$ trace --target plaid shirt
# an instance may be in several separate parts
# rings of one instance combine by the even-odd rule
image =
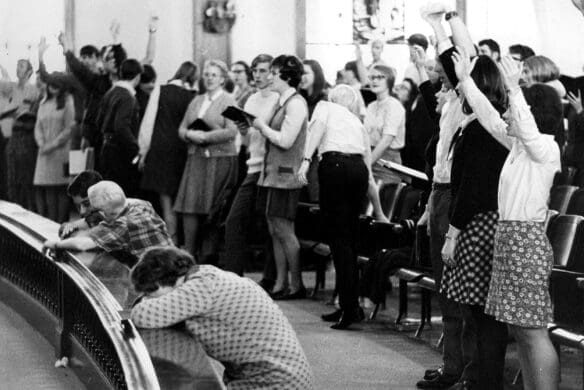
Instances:
[[[126,206],[120,215],[113,221],[103,221],[89,231],[89,237],[101,248],[107,252],[124,251],[138,258],[147,249],[153,246],[159,246],[174,245],[169,235],[164,222],[156,213],[150,203],[139,199],[128,199]]]

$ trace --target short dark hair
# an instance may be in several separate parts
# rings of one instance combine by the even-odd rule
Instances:
[[[538,128],[541,133],[557,136],[557,133],[560,128],[563,130],[563,108],[561,100],[556,90],[550,86],[540,83],[536,83],[528,87],[522,89],[524,95],[533,115]]]
[[[500,47],[498,43],[495,40],[491,39],[484,39],[480,41],[479,40],[478,46],[484,46],[482,45],[488,46],[491,51],[492,52],[496,52],[500,54]]]
[[[428,40],[425,35],[419,33],[415,33],[415,34],[410,35],[407,40],[408,45],[411,46],[417,45],[421,46],[424,50],[427,50],[429,44]]]
[[[507,109],[508,103],[508,99],[506,90],[501,73],[497,65],[489,56],[483,55],[479,55],[475,65],[471,73],[472,78],[478,88],[487,98],[496,110],[502,113]],[[463,112],[468,115],[473,112],[466,99],[463,104]]]
[[[100,53],[96,46],[90,45],[84,45],[80,50],[80,56],[82,57],[87,56],[91,57],[92,56],[99,57]]]
[[[272,60],[271,66],[279,69],[280,78],[288,83],[289,86],[293,88],[297,88],[301,80],[304,70],[302,62],[296,56],[290,55],[281,55]]]
[[[252,69],[256,67],[259,63],[267,63],[265,62],[271,63],[273,60],[273,56],[272,56],[268,54],[259,54],[252,60],[251,67]]]
[[[514,44],[516,45],[511,45],[509,48],[509,52],[512,54],[519,54],[521,62],[522,61],[523,61],[530,57],[535,55],[535,52],[528,46],[520,44]]]
[[[157,74],[155,70],[152,66],[148,64],[144,64],[140,79],[140,83],[148,83],[155,82],[157,77]]]
[[[358,70],[357,62],[355,61],[350,61],[345,64],[344,69],[346,71],[350,71],[354,74],[358,81],[362,81],[360,78]]]
[[[248,82],[252,81],[252,72],[250,67],[245,61],[241,60],[233,63],[232,66],[235,65],[241,65],[244,69],[247,79]]]
[[[196,262],[193,256],[187,252],[172,246],[157,246],[149,249],[143,254],[139,261],[131,271],[131,280],[137,292],[148,293],[155,291],[161,286],[173,286],[179,277],[186,275],[192,268],[196,266]]]
[[[69,185],[67,188],[67,193],[70,197],[79,196],[82,198],[86,198],[88,195],[88,189],[95,184],[103,180],[101,174],[96,171],[92,170],[87,170],[78,174]]]
[[[125,59],[122,63],[119,69],[119,76],[121,80],[132,80],[143,72],[143,68],[139,61],[135,59]]]

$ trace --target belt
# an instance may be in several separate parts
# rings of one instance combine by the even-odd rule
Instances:
[[[451,186],[451,184],[449,183],[441,183],[433,182],[432,185],[432,189],[441,190],[450,190]]]
[[[362,160],[363,156],[360,154],[356,153],[350,154],[352,153],[345,153],[334,151],[330,151],[323,153],[323,159],[324,157],[331,158],[329,157],[346,158],[350,158],[352,159],[357,158],[361,158]]]

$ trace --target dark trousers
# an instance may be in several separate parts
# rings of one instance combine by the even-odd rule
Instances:
[[[259,238],[266,241],[265,252],[265,258],[264,279],[275,280],[275,264],[270,236],[267,232],[267,228],[264,212],[256,209],[257,193],[257,182],[260,176],[260,172],[248,174],[243,181],[236,194],[227,217],[225,227],[225,250],[226,264],[225,269],[239,275],[243,275],[245,265],[251,257],[251,248],[254,238]]]
[[[368,169],[360,156],[344,156],[335,154],[325,153],[319,164],[318,171],[320,195],[320,206],[336,272],[336,286],[339,296],[339,301],[341,309],[348,311],[358,308],[358,294],[359,296],[356,242],[358,234],[359,216],[368,185]]]
[[[470,308],[448,299],[442,294],[437,294],[443,322],[443,355],[444,371],[449,374],[460,375],[462,379],[468,379],[472,381],[477,381],[477,354],[476,327]],[[434,184],[428,201],[429,213],[430,241],[430,253],[434,278],[438,287],[442,279],[443,265],[441,254],[449,224],[448,212],[451,200],[451,193],[449,185]]]
[[[478,306],[474,305],[469,307],[476,325],[477,353],[477,364],[478,368],[477,389],[482,390],[504,390],[504,369],[506,348],[508,340],[508,329],[506,324],[498,321],[494,317],[484,313],[484,306]]]
[[[137,164],[132,164],[131,160],[134,156],[128,156],[126,151],[118,145],[106,141],[102,146],[100,156],[100,172],[104,179],[116,182],[123,190],[127,197],[134,197],[138,196],[140,178],[140,174],[137,168]]]

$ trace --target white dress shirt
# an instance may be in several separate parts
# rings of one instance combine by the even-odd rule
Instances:
[[[543,134],[539,132],[534,118],[520,89],[510,92],[510,112],[512,116],[510,127],[506,123],[469,77],[459,84],[463,91],[467,101],[476,114],[481,125],[498,141],[510,150],[509,154],[501,171],[498,193],[499,220],[526,221],[545,221],[548,205],[549,194],[556,172],[561,171],[560,150],[552,135]]]
[[[320,101],[315,108],[309,127],[309,138],[313,136],[315,126],[324,126],[324,133],[318,147],[319,156],[326,152],[333,151],[351,154],[360,154],[364,156],[369,143],[368,140],[368,135],[363,125],[357,116],[356,116],[346,108],[338,104],[326,101]]]
[[[462,110],[462,104],[454,91],[450,91],[447,96],[447,100],[442,109],[442,113],[439,124],[439,139],[436,148],[436,161],[433,170],[433,182],[443,184],[450,184],[451,172],[452,161],[448,157],[451,143],[454,135],[458,128],[460,128],[465,116]]]

